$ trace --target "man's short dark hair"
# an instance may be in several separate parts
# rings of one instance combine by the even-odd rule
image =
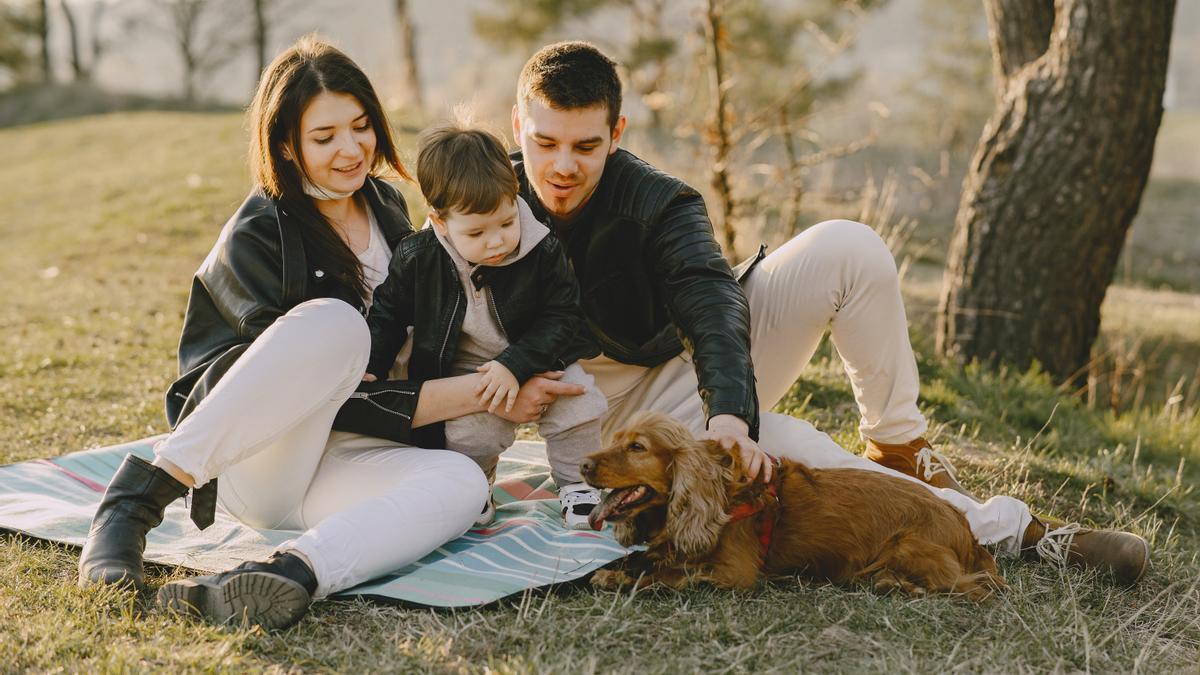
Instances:
[[[607,119],[610,129],[615,128],[620,115],[621,103],[621,84],[615,63],[592,44],[581,41],[570,41],[547,45],[532,56],[523,67],[518,82],[518,103],[524,108],[531,101],[537,99],[554,109],[573,110],[602,106],[607,109]]]

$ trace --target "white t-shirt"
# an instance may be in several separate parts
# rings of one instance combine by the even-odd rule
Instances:
[[[382,283],[386,277],[392,254],[389,248],[372,210],[367,208],[370,230],[370,241],[368,247],[357,256],[363,266],[363,273],[367,288],[371,291],[366,300],[368,308],[372,302],[374,289]]]

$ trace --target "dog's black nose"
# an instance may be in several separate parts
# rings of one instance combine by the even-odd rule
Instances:
[[[579,469],[582,476],[586,478],[595,470],[595,462],[590,459],[586,459],[581,462]]]

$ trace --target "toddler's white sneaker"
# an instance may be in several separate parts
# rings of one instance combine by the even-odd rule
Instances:
[[[579,530],[591,529],[588,519],[591,513],[601,501],[600,491],[582,482],[567,484],[559,489],[561,513],[565,525],[568,529]]]

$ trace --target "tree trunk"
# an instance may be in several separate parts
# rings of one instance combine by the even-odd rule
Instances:
[[[49,13],[48,0],[39,0],[38,5],[37,25],[39,44],[39,52],[42,80],[47,85],[53,81],[53,77],[49,41]]]
[[[268,52],[269,28],[266,16],[266,5],[268,0],[253,0],[252,7],[254,22],[254,40],[257,58],[256,84],[268,65]]]
[[[1160,121],[1175,1],[1057,0],[1044,51],[1035,54],[1031,36],[1043,35],[1045,0],[986,0],[991,27],[994,57],[1003,92],[998,107],[984,131],[966,179],[949,254],[938,319],[938,352],[965,359],[1008,362],[1024,370],[1035,360],[1058,379],[1077,379],[1085,368],[1099,328],[1099,310],[1146,183]]]
[[[989,0],[984,2],[989,28],[990,41],[993,54],[993,68],[997,99],[1003,98],[1009,79],[1023,66],[1039,58],[1047,49],[1055,17],[1054,0]]]
[[[400,53],[407,97],[412,107],[419,110],[424,108],[415,41],[415,29],[409,13],[407,0],[395,0],[395,8],[400,41]]]
[[[91,41],[90,55],[88,69],[90,77],[96,70],[106,48],[107,44],[102,38],[101,26],[104,19],[106,9],[110,6],[106,3],[97,1],[93,6],[90,19]]]
[[[712,153],[711,182],[720,202],[721,210],[721,226],[724,236],[724,254],[731,262],[736,259],[736,235],[734,221],[734,201],[728,171],[728,159],[731,147],[729,127],[728,86],[724,69],[725,50],[721,0],[708,0],[704,26],[706,35],[712,107],[708,138]]]
[[[59,4],[68,28],[71,63],[75,82],[88,82],[92,77],[89,69],[83,61],[80,45],[81,36],[80,29],[73,11],[65,0],[60,0]]]

